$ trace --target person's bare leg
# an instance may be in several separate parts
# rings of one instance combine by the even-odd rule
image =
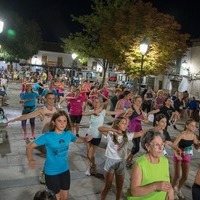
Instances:
[[[69,195],[69,190],[60,190],[60,196],[61,196],[60,200],[67,200]]]
[[[124,180],[124,175],[117,175],[115,176],[116,180],[116,200],[120,200],[122,196],[122,192]]]
[[[111,188],[113,179],[114,178],[114,174],[113,173],[105,172],[105,176],[104,174],[105,180],[105,184],[102,192],[101,193],[101,200],[105,200],[108,193]]]

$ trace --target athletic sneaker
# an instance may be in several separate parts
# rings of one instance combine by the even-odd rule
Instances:
[[[174,187],[174,200],[179,200],[178,194],[178,190],[177,187]]]
[[[44,171],[41,171],[39,177],[39,181],[41,184],[45,184],[46,183],[45,180],[45,176]]]
[[[25,132],[23,135],[23,139],[26,140],[27,138],[27,134]]]
[[[177,194],[175,192],[174,194],[174,200],[179,200],[179,198]]]
[[[175,199],[179,199],[179,198],[184,199],[185,199],[185,196],[183,195],[181,190],[179,188],[179,191],[177,187],[174,187],[174,196],[176,197],[177,195],[178,198],[173,198]]]
[[[33,140],[35,139],[35,135],[33,134],[32,133],[30,139]]]
[[[90,176],[91,175],[90,168],[89,166],[87,170],[85,173],[86,176]]]

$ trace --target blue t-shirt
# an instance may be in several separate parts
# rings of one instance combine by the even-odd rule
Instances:
[[[68,170],[69,170],[68,157],[68,151],[70,142],[74,142],[78,139],[77,138],[71,131],[64,131],[60,134],[56,133],[57,132],[48,131],[36,139],[34,141],[37,146],[45,145],[46,149],[46,159],[44,167],[44,170],[45,174],[50,175],[55,175],[60,174]]]
[[[31,112],[35,110],[36,108],[36,99],[40,98],[39,97],[39,94],[34,92],[25,92],[20,94],[20,98],[23,100],[25,100],[24,105],[23,103],[24,107],[28,106],[32,106],[33,108],[31,111]]]
[[[38,91],[41,86],[37,83],[35,83],[32,88],[34,91]]]

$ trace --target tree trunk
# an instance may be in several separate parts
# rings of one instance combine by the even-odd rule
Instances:
[[[137,88],[138,78],[134,78],[133,80],[133,84],[132,91],[135,96],[137,93]]]
[[[108,63],[106,59],[103,59],[103,67],[102,65],[103,71],[103,77],[101,85],[101,89],[104,85],[105,83],[107,68],[108,68]]]

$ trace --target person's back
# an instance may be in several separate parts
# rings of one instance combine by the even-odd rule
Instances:
[[[35,195],[33,199],[34,200],[56,200],[56,197],[54,193],[53,192],[53,191],[47,189],[43,189],[43,190],[38,191]]]

